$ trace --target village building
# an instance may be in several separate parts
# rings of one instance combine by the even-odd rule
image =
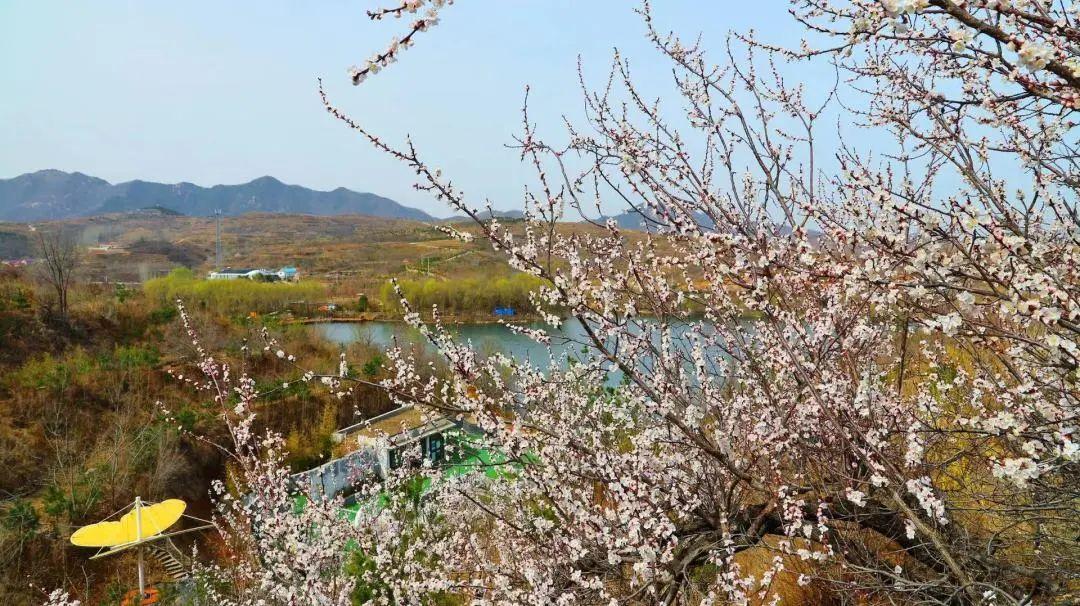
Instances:
[[[445,457],[446,433],[462,428],[462,424],[442,415],[426,418],[416,406],[404,406],[335,432],[332,438],[337,442],[354,439],[359,449],[374,449],[379,475],[385,477],[387,470],[399,469],[404,464],[404,453],[407,448],[418,446],[422,457],[434,463],[441,463]]]
[[[298,279],[298,272],[296,268],[291,266],[287,266],[277,270],[257,268],[231,268],[227,267],[221,270],[209,272],[208,279],[213,280],[227,280],[242,279],[257,280],[280,281],[294,281]]]
[[[358,479],[364,476],[386,478],[391,470],[397,469],[410,462],[419,463],[422,457],[434,464],[447,463],[447,444],[461,440],[462,436],[480,434],[481,430],[467,420],[423,413],[419,408],[410,405],[398,408],[334,432],[332,438],[339,445],[335,450],[336,458],[318,467],[292,475],[292,481],[300,492],[311,498],[331,498],[349,491]]]
[[[103,243],[93,246],[89,246],[86,250],[91,254],[112,254],[126,252],[126,249],[122,246],[114,242],[108,242],[107,243]]]

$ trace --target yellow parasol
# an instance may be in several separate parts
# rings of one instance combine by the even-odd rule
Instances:
[[[108,520],[80,528],[70,538],[72,544],[84,547],[97,547],[101,549],[91,560],[113,555],[131,548],[138,549],[138,594],[145,601],[148,595],[146,591],[144,564],[144,547],[146,543],[156,540],[167,540],[173,536],[207,529],[213,527],[208,521],[184,515],[186,505],[184,501],[177,499],[171,499],[155,504],[145,504],[140,497],[136,497],[131,509],[117,521]],[[181,517],[187,517],[204,523],[203,525],[166,534],[161,534],[168,528],[179,521]]]
[[[85,547],[111,547],[140,541],[159,534],[179,520],[186,508],[185,502],[178,499],[170,499],[159,503],[131,510],[118,521],[106,521],[86,526],[76,531],[71,537],[72,544]]]

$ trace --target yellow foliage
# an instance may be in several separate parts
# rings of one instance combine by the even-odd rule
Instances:
[[[143,288],[147,297],[161,305],[171,305],[178,299],[183,300],[187,306],[204,306],[223,313],[235,314],[264,313],[283,309],[291,301],[317,301],[326,297],[326,289],[324,285],[314,282],[257,282],[245,279],[227,280],[206,280],[198,278],[190,270],[177,269],[167,276],[146,281]]]

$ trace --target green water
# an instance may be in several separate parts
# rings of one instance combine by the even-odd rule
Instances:
[[[527,361],[541,370],[549,370],[553,362],[557,368],[565,368],[569,359],[583,360],[597,353],[580,323],[575,320],[568,320],[558,330],[541,323],[527,324],[528,328],[545,328],[551,338],[550,348],[499,324],[459,324],[447,328],[460,342],[467,343],[480,354],[502,353],[520,361]],[[406,349],[418,348],[432,355],[438,355],[435,347],[422,336],[419,331],[402,323],[382,322],[354,323],[329,323],[317,325],[312,328],[329,341],[343,345],[359,342],[364,342],[378,349],[385,349],[396,346]],[[691,323],[673,326],[672,347],[677,348],[688,370],[691,369],[688,352],[689,341],[685,336],[691,328]],[[706,350],[707,366],[713,373],[722,374],[729,357],[714,346]],[[613,387],[622,381],[622,372],[608,373],[606,384]],[[653,361],[649,355],[637,360],[642,371],[648,373]],[[700,328],[707,331],[712,329],[706,324]],[[654,343],[659,344],[655,336]]]
[[[552,356],[560,366],[565,364],[568,356],[580,359],[588,338],[578,322],[567,322],[559,330],[540,324],[533,324],[529,328],[547,328],[551,338],[551,348],[550,355],[547,347],[511,330],[501,324],[468,324],[454,325],[448,328],[461,342],[470,344],[473,349],[482,354],[501,352],[520,361],[528,361],[538,367],[545,369],[549,368]],[[329,323],[317,325],[312,328],[329,341],[343,345],[359,342],[367,343],[379,349],[385,349],[397,346],[407,349],[417,346],[430,354],[437,354],[435,347],[422,336],[419,331],[403,323],[385,322],[369,322],[365,323]]]

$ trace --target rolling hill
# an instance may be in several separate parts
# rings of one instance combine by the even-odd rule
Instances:
[[[390,199],[371,193],[363,193],[340,188],[330,191],[318,191],[296,185],[288,185],[268,175],[243,184],[204,187],[189,183],[165,184],[138,180],[115,184],[77,172],[71,173],[55,170],[43,170],[7,179],[0,179],[0,221],[29,221],[58,220],[135,210],[153,207],[193,216],[210,216],[219,208],[226,216],[255,212],[325,215],[358,214],[379,217],[427,221],[434,218],[423,211],[402,205]]]

